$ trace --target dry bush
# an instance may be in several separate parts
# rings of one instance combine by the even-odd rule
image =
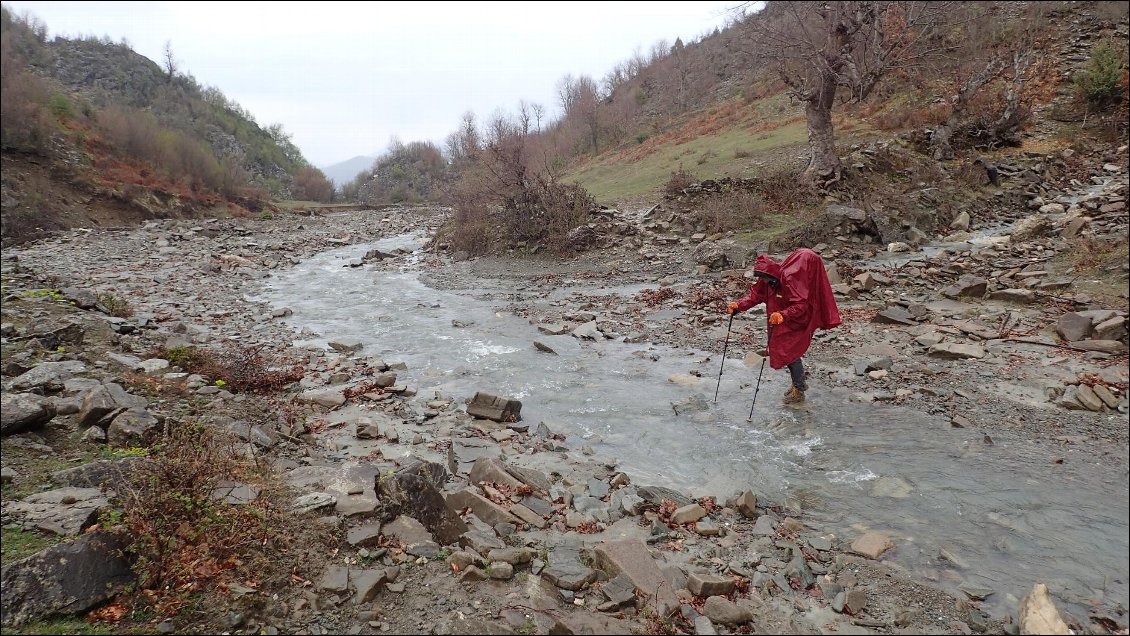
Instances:
[[[158,350],[151,355],[169,360],[171,364],[200,375],[212,382],[222,382],[224,387],[237,392],[268,393],[280,391],[286,386],[303,379],[305,371],[304,366],[296,361],[271,358],[262,353],[263,347],[247,348],[233,346],[222,351],[191,347],[182,347]]]
[[[703,204],[700,216],[704,229],[709,233],[748,229],[758,226],[762,218],[765,207],[763,199],[756,193],[745,190],[736,190],[710,196]]]
[[[333,194],[333,184],[329,181],[321,170],[313,167],[304,167],[297,171],[293,178],[293,195],[295,199],[321,202],[325,203],[331,201]]]
[[[279,482],[240,453],[238,440],[203,425],[181,425],[166,432],[160,443],[152,448],[149,457],[134,463],[116,493],[122,511],[104,516],[102,521],[112,531],[128,536],[138,579],[134,602],[147,602],[162,616],[175,615],[192,595],[236,583],[253,588],[280,545],[285,520],[282,507],[278,505],[281,493],[271,489]],[[233,482],[243,482],[262,489],[258,497],[244,505],[227,504],[215,495],[218,489]]]
[[[55,129],[51,118],[48,114],[45,105],[48,99],[48,92],[42,80],[28,73],[10,67],[9,55],[5,51],[0,78],[0,109],[3,113],[0,123],[0,145],[6,148],[40,152],[45,146],[47,140]]]
[[[1090,236],[1083,236],[1070,240],[1071,248],[1068,252],[1073,273],[1083,273],[1120,263],[1124,264],[1130,252],[1128,240],[1124,237],[1119,239],[1113,238],[1102,238]]]
[[[787,167],[778,167],[769,170],[756,179],[756,190],[763,201],[765,210],[778,214],[810,209],[820,203],[820,198],[815,190],[799,184],[800,173]]]
[[[670,177],[663,187],[663,191],[667,196],[672,197],[682,194],[684,190],[692,184],[698,181],[695,177],[680,167],[678,171],[672,172]]]
[[[490,141],[485,148],[475,150],[462,161],[458,176],[449,189],[448,196],[455,210],[452,226],[445,234],[456,249],[473,254],[482,254],[515,247],[525,248],[544,247],[555,253],[568,252],[568,232],[583,223],[596,204],[592,196],[579,185],[559,182],[550,170],[533,166],[524,136],[515,132],[502,120],[497,120]]]

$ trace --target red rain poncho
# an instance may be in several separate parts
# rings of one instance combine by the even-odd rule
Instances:
[[[773,290],[765,279],[759,278],[752,286],[749,294],[737,301],[739,310],[744,311],[765,301],[767,315],[777,312],[782,314],[785,322],[773,327],[769,339],[769,362],[772,369],[779,369],[802,357],[810,346],[812,336],[816,329],[831,329],[842,323],[823,261],[817,253],[807,248],[801,248],[792,253],[780,264],[765,254],[756,256],[754,271],[767,273],[780,281],[779,287]]]

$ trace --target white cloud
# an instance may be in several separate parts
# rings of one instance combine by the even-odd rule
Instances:
[[[92,35],[129,40],[136,51],[160,63],[167,40],[182,67],[201,83],[216,86],[251,112],[262,125],[281,122],[310,161],[322,165],[381,150],[394,135],[404,141],[428,139],[438,143],[457,126],[462,113],[471,110],[484,119],[499,107],[512,111],[520,99],[542,103],[555,113],[555,83],[566,74],[586,74],[598,79],[637,49],[646,53],[657,40],[691,40],[724,25],[734,2],[324,2],[312,4],[252,2],[69,2],[15,1],[4,4],[17,14],[29,11],[44,21],[52,35]]]

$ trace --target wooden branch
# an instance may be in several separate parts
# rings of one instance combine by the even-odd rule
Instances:
[[[1050,343],[1034,339],[1018,338],[1003,338],[1002,341],[1039,345],[1054,348],[1058,348],[1077,352],[1090,353],[1090,350],[1074,347],[1057,343]]]

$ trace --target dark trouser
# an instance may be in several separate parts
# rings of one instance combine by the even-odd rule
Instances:
[[[807,390],[806,375],[802,361],[799,357],[797,360],[787,365],[787,368],[790,374],[793,386],[802,391]]]

